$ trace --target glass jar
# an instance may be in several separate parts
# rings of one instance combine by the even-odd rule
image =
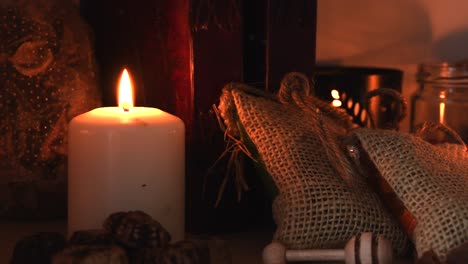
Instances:
[[[427,64],[421,64],[417,74],[417,80],[419,84],[419,89],[411,98],[411,110],[410,124],[413,131],[417,129],[423,122],[430,121],[445,124],[456,131],[466,143],[468,140],[468,62],[464,63],[449,63]]]

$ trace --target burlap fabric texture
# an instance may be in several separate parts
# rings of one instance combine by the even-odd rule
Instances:
[[[373,192],[364,179],[357,175],[338,144],[352,126],[348,118],[338,111],[313,97],[306,76],[296,73],[290,73],[284,77],[277,97],[242,84],[234,83],[224,87],[219,106],[220,115],[226,124],[226,133],[240,141],[254,159],[263,167],[278,189],[278,193],[273,204],[273,214],[277,228],[273,239],[284,243],[289,249],[328,248],[342,246],[353,236],[365,231],[382,234],[390,240],[397,254],[402,254],[408,246],[408,240],[399,225],[384,208],[377,195]]]
[[[434,145],[418,137],[407,134],[381,130],[359,129],[353,132],[365,153],[378,170],[380,175],[389,185],[407,209],[415,217],[415,227],[411,238],[414,242],[419,257],[431,250],[443,261],[449,251],[458,247],[464,243],[468,242],[468,153],[465,145],[447,143]]]

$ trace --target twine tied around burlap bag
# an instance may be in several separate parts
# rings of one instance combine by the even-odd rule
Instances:
[[[279,240],[289,248],[296,249],[336,247],[341,246],[353,236],[366,231],[384,235],[391,241],[396,252],[401,255],[408,246],[408,241],[399,225],[385,209],[377,196],[368,185],[365,180],[358,175],[342,150],[338,142],[354,127],[349,116],[312,96],[307,76],[298,73],[289,73],[282,81],[278,96],[274,96],[244,84],[232,83],[224,87],[218,108],[219,114],[225,125],[225,133],[243,147],[265,171],[264,176],[278,189],[273,205],[273,214],[277,227],[273,240]]]

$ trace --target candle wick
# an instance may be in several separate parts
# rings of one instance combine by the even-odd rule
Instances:
[[[123,107],[124,112],[129,112],[130,109],[127,107]]]

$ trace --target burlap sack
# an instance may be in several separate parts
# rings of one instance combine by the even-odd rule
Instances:
[[[385,182],[395,193],[413,219],[409,224],[409,232],[414,243],[419,257],[432,250],[443,261],[448,252],[468,242],[468,153],[465,145],[451,144],[432,145],[420,138],[407,134],[381,130],[359,129],[352,133],[358,141],[363,155],[367,156],[374,165]],[[369,175],[370,178],[378,175]]]
[[[220,113],[226,124],[226,132],[237,137],[249,147],[250,154],[259,154],[254,157],[265,169],[280,191],[273,204],[273,213],[277,226],[274,239],[282,242],[289,248],[297,249],[312,248],[324,248],[341,246],[353,236],[365,231],[385,235],[392,243],[397,253],[401,254],[408,247],[407,239],[399,225],[383,207],[378,197],[369,187],[364,179],[355,174],[336,142],[348,132],[350,124],[334,109],[312,97],[308,88],[307,77],[294,73],[286,76],[283,80],[278,99],[262,92],[241,84],[229,84],[224,88],[219,107]]]

